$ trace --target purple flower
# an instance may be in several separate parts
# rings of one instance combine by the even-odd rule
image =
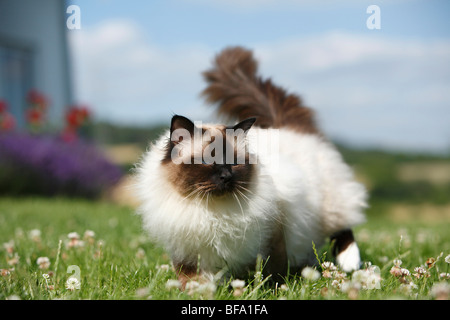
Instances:
[[[33,135],[22,133],[0,133],[0,192],[11,193],[34,193],[50,195],[58,194],[94,197],[99,195],[104,190],[115,184],[122,175],[121,169],[109,162],[94,145],[81,141],[75,141],[68,144],[58,137],[39,135]]]

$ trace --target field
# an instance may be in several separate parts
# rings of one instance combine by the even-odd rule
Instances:
[[[354,229],[364,263],[362,271],[346,274],[333,268],[329,245],[316,249],[317,264],[300,275],[289,275],[283,282],[275,283],[263,270],[264,261],[255,263],[255,270],[245,279],[229,279],[214,283],[190,283],[186,291],[180,291],[168,255],[149,241],[141,227],[140,217],[134,213],[134,201],[126,192],[127,177],[109,197],[95,200],[62,197],[22,196],[0,196],[0,299],[43,300],[63,299],[122,300],[210,300],[322,300],[449,299],[450,293],[450,157],[440,156],[397,154],[374,150],[358,151],[340,146],[340,150],[346,160],[355,170],[357,178],[366,185],[370,193],[370,207],[367,211],[368,222]],[[102,141],[106,155],[127,170],[143,150],[141,144],[108,146],[108,141]]]
[[[395,223],[385,217],[369,217],[368,223],[356,229],[356,237],[359,243],[363,260],[371,264],[379,278],[375,278],[373,286],[355,279],[359,275],[333,273],[329,274],[320,265],[316,268],[321,275],[318,279],[308,279],[297,275],[288,277],[285,284],[274,284],[255,266],[255,271],[241,288],[231,281],[223,285],[197,286],[183,292],[176,288],[175,275],[167,255],[160,249],[149,243],[140,226],[140,218],[134,214],[132,209],[100,201],[94,202],[85,200],[30,198],[23,199],[1,198],[0,203],[0,241],[3,245],[0,257],[2,272],[0,279],[0,299],[230,299],[431,299],[448,297],[448,286],[449,258],[445,259],[450,253],[450,236],[447,223],[419,221]],[[396,259],[402,260],[401,267],[407,269],[411,274],[403,276],[395,276],[390,272]],[[330,260],[325,248],[318,249],[318,258],[321,262]],[[79,288],[70,285],[70,277],[76,277],[79,282]],[[427,262],[430,257],[435,261],[428,267]],[[48,261],[39,257],[48,257]]]

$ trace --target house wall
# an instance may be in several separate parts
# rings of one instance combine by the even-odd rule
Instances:
[[[15,115],[20,126],[24,125],[23,111],[26,106],[25,94],[29,89],[34,88],[50,99],[48,118],[52,126],[61,127],[63,123],[64,109],[71,103],[71,89],[68,60],[66,34],[67,30],[66,23],[66,2],[61,0],[1,0],[0,5],[0,56],[3,48],[3,62],[10,61],[10,65],[0,70],[0,99],[5,99],[9,103],[11,111]],[[0,68],[3,66],[0,59]]]

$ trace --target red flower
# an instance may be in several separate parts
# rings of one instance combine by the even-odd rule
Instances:
[[[6,101],[2,100],[0,100],[0,114],[4,113],[4,111],[5,113],[7,109],[7,105]]]
[[[85,124],[85,122],[90,118],[90,112],[87,107],[83,106],[71,106],[68,110],[66,114],[66,127],[62,134],[62,139],[66,142],[70,142],[78,140],[78,131],[77,133],[78,128]]]
[[[67,124],[71,127],[78,127],[79,125],[79,118],[77,113],[72,110],[68,112],[66,116],[66,120]]]
[[[66,122],[69,127],[77,128],[84,124],[88,119],[90,117],[90,113],[87,107],[80,107],[74,106],[69,109],[69,110],[66,115]]]
[[[26,112],[26,118],[29,123],[34,125],[38,125],[42,123],[43,121],[43,113],[41,110],[33,108],[34,109],[28,109]]]
[[[8,113],[4,113],[1,117],[0,115],[0,131],[6,131],[11,130],[15,127],[16,123],[15,119],[12,115]]]
[[[90,112],[87,107],[83,106],[79,108],[80,115],[82,116],[83,120],[84,121],[88,120],[90,116]]]
[[[27,100],[30,104],[35,105],[39,108],[44,109],[46,109],[48,104],[48,100],[47,99],[43,94],[39,92],[34,89],[33,89],[29,91],[27,96]]]

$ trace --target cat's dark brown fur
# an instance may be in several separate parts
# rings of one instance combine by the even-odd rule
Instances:
[[[254,59],[251,51],[240,47],[231,47],[224,50],[216,57],[214,68],[202,73],[209,86],[202,92],[208,102],[218,104],[218,112],[223,115],[241,120],[251,117],[258,117],[255,125],[264,128],[277,128],[286,127],[303,133],[319,133],[312,110],[304,105],[300,97],[294,94],[289,94],[283,89],[274,85],[270,79],[263,79],[257,75],[258,64]]]
[[[171,140],[167,141],[166,154],[162,161],[169,179],[182,195],[183,194],[187,196],[198,191],[199,194],[211,194],[218,196],[230,193],[240,186],[242,193],[248,188],[254,172],[254,165],[249,163],[248,152],[244,156],[245,163],[226,163],[225,158],[223,163],[195,163],[194,157],[192,157],[190,163],[175,164],[172,160],[172,150],[180,141],[175,141],[172,138],[174,131],[178,129],[186,129],[191,135],[192,138],[194,134],[204,134],[208,129],[202,127],[198,128],[188,119],[182,116],[176,115],[172,118],[170,133],[171,133]],[[239,130],[248,131],[255,121],[255,119],[251,118],[242,121],[236,125],[227,127],[222,125],[214,126],[220,133],[219,138],[223,139],[222,144],[223,148],[222,152],[225,157],[228,147],[234,154],[234,160],[237,156],[235,146],[231,145],[229,139],[227,139],[227,130]],[[214,136],[210,142],[214,142]]]

